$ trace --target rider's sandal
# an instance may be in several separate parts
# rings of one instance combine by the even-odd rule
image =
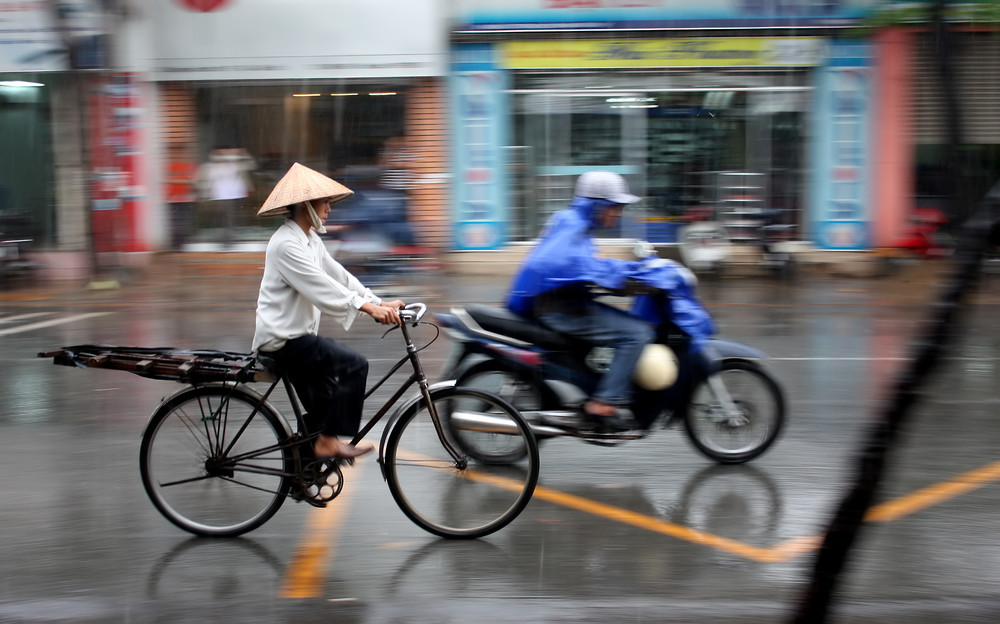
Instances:
[[[630,410],[622,408],[618,408],[613,415],[601,415],[583,411],[584,417],[596,426],[599,432],[608,433],[621,433],[637,429],[638,427]]]
[[[314,447],[314,452],[318,460],[331,460],[335,459],[346,460],[352,460],[373,451],[373,446],[365,446],[361,447],[350,444],[340,444],[340,450],[331,455],[316,453]]]

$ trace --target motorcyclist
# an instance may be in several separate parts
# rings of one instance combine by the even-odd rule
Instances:
[[[630,193],[625,179],[619,174],[603,171],[590,171],[577,178],[572,201],[567,208],[555,214],[546,225],[536,246],[522,264],[514,279],[507,303],[509,309],[518,314],[534,318],[549,329],[580,338],[597,345],[615,348],[608,370],[601,377],[593,393],[582,406],[583,415],[600,428],[617,431],[634,428],[635,424],[628,409],[632,391],[632,373],[644,347],[654,339],[655,331],[652,324],[616,308],[596,301],[592,285],[618,292],[625,286],[628,277],[641,269],[640,263],[597,256],[591,234],[594,229],[612,227],[620,219],[624,206],[637,202],[640,198]]]

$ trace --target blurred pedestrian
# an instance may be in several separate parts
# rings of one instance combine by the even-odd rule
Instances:
[[[398,311],[404,304],[398,300],[384,303],[330,255],[318,234],[325,233],[324,224],[332,204],[350,197],[353,191],[324,175],[296,162],[276,185],[258,212],[258,216],[289,215],[272,236],[266,248],[264,272],[259,293],[252,350],[273,358],[290,380],[303,404],[321,431],[313,448],[318,458],[353,458],[371,451],[371,446],[359,447],[339,441],[338,436],[355,436],[359,430],[367,381],[368,363],[364,356],[329,338],[317,336],[321,314],[329,315],[348,331],[360,311],[382,324],[402,324]]]
[[[220,226],[223,247],[227,249],[231,246],[233,238],[234,219],[238,209],[253,190],[251,175],[257,165],[247,151],[241,148],[224,147],[213,150],[207,162],[199,168],[198,183],[201,197],[209,201],[213,212]]]
[[[197,173],[197,165],[191,160],[184,158],[183,154],[177,153],[172,153],[168,164],[165,196],[168,207],[170,227],[170,247],[174,250],[181,250],[189,240],[194,221],[194,207],[197,200],[195,185]],[[171,150],[178,152],[182,150]]]

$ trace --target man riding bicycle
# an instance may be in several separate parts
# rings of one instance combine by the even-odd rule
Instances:
[[[399,300],[383,302],[331,256],[317,233],[325,233],[323,223],[329,214],[331,205],[352,195],[353,191],[322,174],[296,162],[274,188],[257,216],[289,215],[272,236],[266,248],[264,272],[259,293],[252,350],[273,358],[288,376],[307,411],[320,425],[320,434],[314,446],[316,458],[353,458],[371,451],[372,446],[358,447],[340,441],[337,436],[354,436],[360,429],[369,363],[361,354],[329,338],[317,336],[321,315],[325,313],[338,321],[345,330],[349,329],[360,311],[382,324],[402,324],[398,311],[404,304]]]

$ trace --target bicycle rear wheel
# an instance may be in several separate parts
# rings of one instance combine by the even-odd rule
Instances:
[[[537,443],[527,424],[516,410],[497,396],[475,389],[450,387],[432,390],[431,399],[438,415],[460,410],[474,411],[481,415],[482,423],[489,423],[497,437],[509,438],[511,445],[527,449],[522,459],[514,463],[499,465],[480,462],[456,445],[457,460],[448,452],[430,415],[428,402],[423,398],[405,410],[389,431],[384,454],[385,474],[391,494],[404,513],[421,528],[441,537],[472,539],[490,534],[509,524],[528,505],[538,479],[539,457]]]
[[[259,527],[276,513],[285,499],[291,483],[289,475],[294,464],[292,449],[279,446],[290,436],[286,424],[255,392],[219,385],[195,387],[179,392],[161,404],[151,418],[143,435],[140,452],[140,466],[143,485],[154,506],[173,524],[196,535],[224,537],[240,535]]]

